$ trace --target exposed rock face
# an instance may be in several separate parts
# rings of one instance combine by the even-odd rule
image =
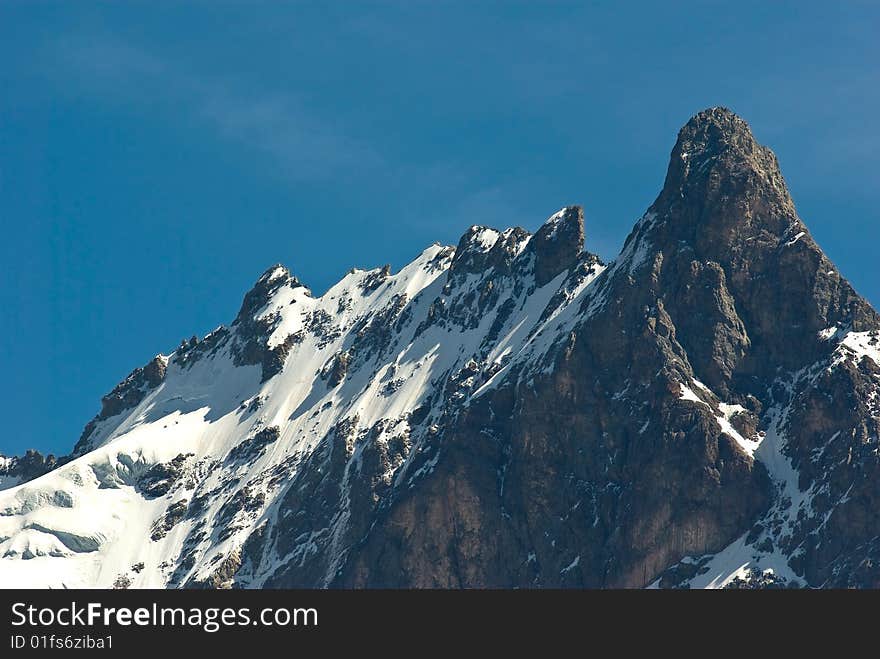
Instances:
[[[824,353],[819,331],[835,326],[861,331],[877,327],[878,314],[857,294],[820,250],[797,215],[773,152],[757,143],[743,120],[723,108],[714,108],[696,115],[682,130],[673,151],[663,191],[649,210],[652,221],[640,223],[628,239],[650,243],[654,252],[674,261],[662,264],[657,289],[685,288],[677,305],[667,306],[676,323],[687,324],[686,317],[696,311],[711,313],[714,323],[704,323],[706,337],[699,337],[692,327],[682,336],[687,352],[700,353],[700,339],[711,338],[713,346],[712,355],[704,355],[707,374],[719,382],[726,378],[772,377],[778,368],[791,369]],[[702,288],[713,292],[717,299],[705,299],[706,293],[689,291]]]
[[[535,278],[538,286],[544,286],[558,275],[569,270],[575,265],[584,245],[584,221],[583,210],[579,205],[562,209],[545,223],[530,241],[529,248],[535,255]]]
[[[233,353],[236,365],[258,364],[262,368],[263,382],[276,375],[283,367],[284,361],[290,349],[298,340],[294,337],[289,337],[278,345],[272,347],[268,346],[268,339],[276,328],[279,318],[276,314],[259,315],[260,310],[268,303],[274,293],[283,287],[300,287],[298,280],[283,266],[277,264],[266,271],[246,295],[238,315],[232,326],[234,333]]]
[[[148,393],[160,385],[164,379],[167,367],[168,359],[163,355],[158,355],[145,366],[136,369],[130,374],[108,394],[102,398],[101,411],[85,428],[73,451],[73,455],[79,455],[87,451],[92,444],[93,435],[100,423],[117,416],[123,412],[132,409],[142,402]]]
[[[7,457],[0,455],[0,489],[6,489],[41,476],[58,466],[58,459],[53,455],[44,456],[38,451],[29,448],[23,456]]]
[[[68,556],[51,538],[66,538],[78,551],[115,551],[106,530],[71,541],[68,530],[26,529],[26,513],[42,505],[76,506],[68,482],[132,488],[151,512],[143,541],[164,549],[165,561],[133,554],[116,563],[140,567],[118,577],[135,586],[206,587],[795,587],[880,587],[880,318],[828,261],[798,217],[773,153],[757,143],[746,123],[725,108],[711,108],[691,118],[678,135],[663,189],[609,266],[585,250],[583,209],[564,207],[535,232],[472,226],[454,248],[434,246],[401,271],[355,271],[316,299],[284,268],[274,265],[256,282],[230,328],[184,342],[171,358],[137,370],[110,394],[72,463],[22,489],[0,509],[20,530],[0,544],[0,554]]]
[[[151,541],[157,541],[165,537],[170,530],[180,521],[185,517],[188,501],[184,500],[176,502],[169,507],[161,518],[155,521],[151,529]]]
[[[155,498],[167,494],[184,474],[184,466],[188,456],[179,453],[175,458],[167,463],[156,464],[149,468],[141,477],[137,479],[136,486],[143,496],[150,498]]]

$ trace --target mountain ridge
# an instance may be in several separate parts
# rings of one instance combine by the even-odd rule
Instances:
[[[154,358],[109,393],[70,456],[45,476],[0,493],[0,574],[18,583],[184,587],[615,587],[880,585],[876,520],[880,383],[879,316],[826,258],[798,216],[773,152],[756,142],[746,122],[722,107],[696,114],[677,135],[663,189],[627,238],[618,258],[607,264],[585,249],[583,208],[565,206],[532,234],[520,228],[469,227],[455,247],[431,246],[395,274],[389,267],[352,271],[317,299],[280,263],[269,268],[248,292],[233,323]],[[136,520],[124,533],[107,517],[85,523],[79,511],[91,502]]]

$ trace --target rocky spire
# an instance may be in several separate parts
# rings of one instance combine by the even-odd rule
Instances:
[[[479,225],[472,225],[460,238],[451,264],[450,273],[472,273],[481,272],[487,268],[488,255],[501,236],[500,232],[490,227]]]
[[[711,108],[698,113],[682,128],[672,152],[663,189],[651,210],[659,216],[668,218],[677,239],[691,240],[711,251],[727,247],[743,238],[757,239],[763,242],[777,242],[784,237],[805,230],[797,216],[774,153],[768,148],[758,144],[746,122],[725,108]]]
[[[712,360],[725,362],[717,368],[718,378],[727,379],[738,372],[744,375],[762,374],[767,368],[789,368],[802,361],[803,351],[823,351],[820,331],[836,326],[858,330],[876,325],[878,315],[859,297],[820,249],[797,214],[773,151],[756,141],[747,123],[726,108],[711,108],[694,115],[680,131],[670,159],[664,187],[648,213],[649,220],[636,226],[628,241],[640,241],[630,251],[654,255],[642,261],[655,266],[646,285],[661,292],[692,359],[701,352],[699,346],[711,346]],[[704,325],[692,321],[696,314],[717,316],[728,338],[724,341],[737,349],[718,351],[718,338],[703,336]],[[698,304],[694,291],[713,290],[706,304]],[[700,326],[700,332],[690,331],[689,325]]]
[[[271,297],[278,289],[285,285],[296,286],[302,286],[298,279],[282,264],[275,264],[266,270],[258,279],[252,288],[245,296],[234,324],[238,324],[249,320]]]
[[[535,255],[535,275],[538,286],[545,285],[560,273],[574,266],[584,246],[584,219],[582,206],[569,206],[562,209],[548,219],[536,233],[528,245]]]

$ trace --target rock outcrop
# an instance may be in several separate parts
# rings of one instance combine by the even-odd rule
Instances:
[[[17,456],[7,457],[0,454],[0,490],[9,488],[21,483],[29,481],[51,471],[59,465],[59,460],[52,454],[44,456],[38,450],[28,449],[23,456]]]

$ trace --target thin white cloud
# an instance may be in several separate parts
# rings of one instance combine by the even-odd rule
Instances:
[[[168,61],[144,50],[107,38],[70,37],[52,44],[46,62],[56,74],[72,78],[69,82],[133,102],[166,103],[183,109],[223,138],[271,156],[280,173],[289,178],[306,179],[331,176],[351,167],[377,168],[383,159],[370,145],[345,134],[344,130],[329,119],[307,109],[301,100],[288,93],[264,93],[256,95],[236,86],[233,81],[194,75],[178,63]]]
[[[309,178],[336,174],[341,171],[360,168],[371,170],[383,165],[383,159],[371,146],[346,134],[342,128],[304,108],[299,100],[283,94],[253,98],[236,93],[223,85],[207,86],[199,95],[198,113],[226,138],[237,141],[272,156],[285,175],[297,178]]]

